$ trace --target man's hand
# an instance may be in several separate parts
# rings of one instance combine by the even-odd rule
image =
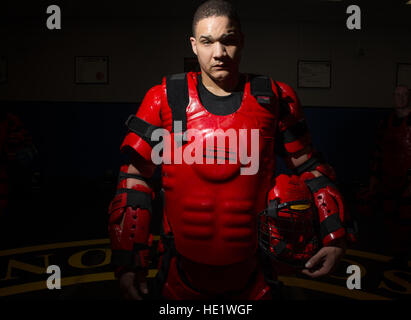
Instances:
[[[305,265],[306,269],[302,269],[302,273],[312,278],[315,278],[330,274],[335,268],[340,260],[343,256],[345,252],[345,243],[339,243],[335,244],[321,248]]]
[[[119,276],[119,281],[120,289],[122,293],[124,299],[129,300],[142,300],[143,298],[142,296],[148,294],[148,291],[146,279],[147,271],[142,269],[134,272],[125,272]]]

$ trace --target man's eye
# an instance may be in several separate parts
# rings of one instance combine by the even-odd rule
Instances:
[[[227,38],[225,39],[221,42],[225,45],[230,46],[237,45],[238,42],[236,38]]]
[[[204,40],[201,42],[204,44],[210,44],[211,42],[212,41]]]

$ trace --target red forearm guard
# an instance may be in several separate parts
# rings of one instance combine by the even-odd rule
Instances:
[[[329,245],[332,241],[346,237],[346,231],[344,225],[345,221],[343,200],[342,196],[338,190],[330,180],[329,178],[323,175],[316,178],[311,172],[305,172],[302,176],[302,178],[310,189],[313,195],[316,206],[318,210],[318,215],[320,226],[320,234],[322,239],[323,245]]]
[[[324,186],[329,187],[329,189],[326,189],[322,192],[329,195],[327,196],[323,195],[322,197],[324,204],[321,204],[322,208],[326,206],[330,203],[334,203],[333,207],[338,206],[338,212],[340,216],[340,220],[345,229],[346,239],[347,240],[352,243],[356,242],[358,237],[358,230],[357,225],[355,221],[351,219],[349,212],[344,208],[344,204],[342,196],[338,190],[333,183],[336,179],[336,175],[334,169],[329,165],[325,163],[321,163],[320,164],[318,160],[314,160],[310,167],[301,176],[303,180],[310,180],[316,177],[310,172],[308,170],[314,171],[315,170],[319,172],[324,176],[323,180]],[[319,201],[316,196],[314,201]],[[330,197],[335,200],[326,199]],[[331,214],[327,212],[327,217]],[[326,178],[329,178],[328,182]],[[317,202],[317,206],[319,205]],[[321,215],[320,218],[321,221]]]
[[[116,269],[117,275],[121,270],[128,269],[133,269],[137,267],[147,267],[148,249],[151,241],[149,232],[149,228],[151,212],[151,201],[153,197],[152,189],[136,183],[131,189],[126,189],[126,178],[132,178],[142,180],[142,176],[126,173],[124,165],[120,171],[120,180],[117,192],[109,207],[109,218],[108,229],[111,241],[112,251],[111,263]]]

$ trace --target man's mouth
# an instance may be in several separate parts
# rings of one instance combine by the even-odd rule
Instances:
[[[213,68],[222,69],[226,69],[229,67],[227,65],[223,64],[221,65],[217,65],[213,66]]]

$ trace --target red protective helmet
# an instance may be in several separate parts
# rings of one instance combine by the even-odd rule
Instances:
[[[302,267],[308,259],[312,257],[319,249],[319,241],[317,235],[315,219],[313,212],[313,201],[311,192],[304,182],[297,175],[290,176],[282,174],[275,178],[275,185],[268,194],[268,208],[261,213],[259,221],[259,244],[261,249],[272,258],[296,267]]]

